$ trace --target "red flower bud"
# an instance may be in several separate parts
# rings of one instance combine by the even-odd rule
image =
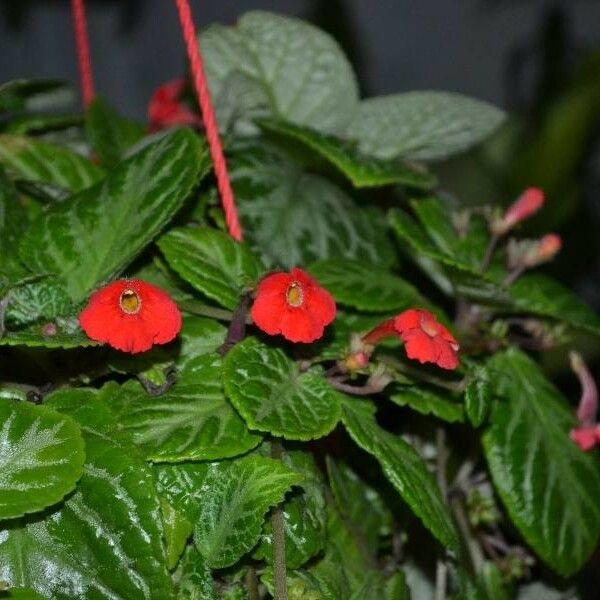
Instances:
[[[530,268],[551,260],[560,250],[562,246],[562,240],[557,234],[551,233],[541,238],[525,255],[523,261],[523,266]]]
[[[539,210],[542,206],[544,202],[544,194],[541,189],[532,187],[526,189],[512,205],[505,211],[504,220],[510,227],[526,219]]]
[[[570,438],[578,445],[581,450],[586,451],[590,450],[600,443],[600,429],[598,425],[591,426],[584,426],[570,431]]]
[[[257,287],[256,298],[250,312],[253,321],[261,330],[271,335],[280,334],[290,341],[308,343],[319,339],[323,334],[324,328],[335,319],[336,307],[333,297],[305,272],[298,268],[293,268],[290,273],[280,272],[270,274],[263,278]]]
[[[369,362],[370,357],[368,353],[364,351],[360,351],[347,355],[343,361],[343,367],[349,371],[355,371],[363,368],[367,366]]]
[[[407,358],[418,360],[422,363],[431,362],[445,369],[455,369],[459,363],[458,357],[459,345],[450,332],[436,320],[435,316],[426,310],[418,309],[408,309],[395,317],[382,323],[363,337],[363,343],[374,344],[383,338],[392,335],[397,335],[404,341]]]
[[[156,131],[161,129],[179,125],[185,125],[200,126],[202,122],[199,116],[194,113],[180,100],[186,86],[186,81],[183,77],[169,82],[157,88],[152,97],[149,104],[148,113],[151,131]]]
[[[493,225],[492,229],[495,234],[502,235],[507,232],[520,222],[526,219],[539,210],[542,206],[544,202],[544,194],[541,189],[532,187],[526,189],[506,211],[502,219]]]
[[[82,328],[91,339],[107,343],[114,348],[125,352],[136,353],[148,350],[155,344],[164,344],[173,340],[181,329],[181,315],[176,305],[167,293],[155,286],[140,280],[128,280],[122,279],[109,284],[92,294],[87,305],[79,316],[79,322]]]

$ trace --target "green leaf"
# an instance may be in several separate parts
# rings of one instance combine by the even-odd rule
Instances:
[[[59,325],[55,334],[46,334],[43,324],[35,324],[23,329],[16,331],[7,331],[0,339],[0,346],[18,346],[66,349],[97,346],[100,344],[90,339],[80,330],[74,330],[70,327],[64,329]]]
[[[380,428],[375,421],[373,405],[355,400],[343,402],[342,420],[351,437],[359,446],[377,459],[381,466],[385,475],[417,516],[438,540],[451,549],[458,548],[458,536],[449,511],[442,498],[439,488],[423,460],[412,446],[399,437],[391,434]]]
[[[200,177],[205,175],[210,164],[206,148],[191,131],[183,129],[171,132],[121,164],[98,185],[88,189],[53,207],[32,223],[21,244],[21,259],[34,271],[57,274],[74,302],[82,300],[99,284],[107,281],[119,273],[160,231],[179,209]]]
[[[325,545],[326,524],[324,486],[323,477],[310,453],[297,451],[285,451],[282,457],[283,463],[303,477],[301,488],[293,490],[282,504],[282,511],[284,520],[285,550],[286,564],[288,568],[295,569],[301,566],[321,551]],[[273,543],[271,522],[267,519],[261,541],[255,553],[255,558],[266,560],[269,564],[273,564]]]
[[[479,273],[481,264],[489,238],[488,225],[483,219],[473,216],[469,219],[464,235],[460,235],[453,222],[453,214],[447,205],[443,204],[441,200],[435,197],[412,201],[411,206],[416,215],[427,234],[441,252]]]
[[[387,229],[379,211],[372,207],[359,207],[341,189],[322,177],[301,170],[264,145],[246,143],[233,154],[229,163],[241,220],[250,243],[257,251],[267,266],[280,266],[288,268],[330,258],[353,258],[379,264],[393,263],[393,250],[387,235]]]
[[[0,84],[0,112],[6,112],[39,109],[48,104],[48,98],[54,95],[65,96],[71,96],[63,81],[47,79],[38,79],[34,80],[21,78],[8,81]]]
[[[440,249],[426,233],[421,226],[405,213],[397,209],[392,209],[389,214],[390,223],[399,240],[415,261],[421,268],[445,293],[450,294],[458,293],[469,298],[475,299],[481,302],[496,302],[500,300],[506,301],[507,292],[500,287],[498,283],[485,274],[480,273],[479,266],[467,261],[461,256],[448,254]]]
[[[0,272],[7,275],[12,279],[17,279],[24,269],[19,263],[17,250],[20,239],[27,226],[27,217],[25,208],[21,205],[17,191],[5,173],[0,164],[0,255],[1,259]]]
[[[502,111],[486,103],[453,93],[430,91],[418,91],[372,98],[360,102],[358,109],[346,132],[347,137],[358,142],[360,150],[366,154],[385,159],[402,156],[413,160],[438,160],[461,152],[485,139],[500,125],[504,118]]]
[[[404,280],[379,266],[355,260],[343,259],[320,261],[312,264],[309,268],[310,273],[331,293],[337,302],[361,310],[371,312],[381,312],[400,311],[409,307],[428,306],[429,302],[422,297],[416,288]]]
[[[218,355],[209,354],[190,360],[182,372],[177,375],[177,382],[170,390],[159,396],[149,396],[138,382],[129,382],[120,388],[114,385],[106,388],[111,408],[115,413],[122,429],[131,434],[134,442],[138,444],[147,460],[155,462],[179,462],[189,460],[215,460],[242,454],[255,447],[261,440],[261,436],[249,432],[245,424],[226,399],[223,392],[221,370],[221,359]]]
[[[464,415],[463,406],[455,401],[448,392],[444,393],[416,386],[396,386],[394,389],[395,393],[390,396],[390,399],[399,406],[407,406],[416,411],[425,415],[431,415],[448,422],[460,422],[464,420]]]
[[[214,24],[200,35],[203,59],[211,90],[215,98],[220,94],[227,77],[236,70],[259,84],[268,99],[268,108],[272,114],[296,123],[309,125],[323,131],[335,131],[341,129],[350,121],[357,105],[358,91],[354,74],[348,61],[334,39],[324,32],[298,19],[261,11],[253,11],[243,15],[232,28]],[[245,108],[244,99],[239,98],[239,109]]]
[[[491,409],[492,403],[492,385],[490,376],[486,369],[479,369],[474,379],[469,382],[466,387],[464,400],[465,404],[465,411],[468,419],[474,427],[479,427],[484,423]]]
[[[279,503],[288,489],[302,481],[302,477],[278,461],[255,455],[239,458],[234,461],[224,461],[216,463],[200,463],[157,467],[159,490],[177,510],[181,510],[194,525],[194,541],[210,568],[223,568],[234,564],[256,544],[260,536],[265,514],[268,508]]]
[[[74,192],[87,188],[99,181],[103,175],[102,170],[82,156],[61,146],[21,136],[2,134],[0,138],[0,164],[4,165],[10,175],[29,180],[38,181],[56,185]]]
[[[324,436],[334,428],[340,417],[340,406],[339,395],[329,384],[318,367],[301,373],[297,364],[288,358],[282,350],[269,347],[250,337],[235,346],[226,356],[224,361],[223,376],[225,391],[232,403],[251,429],[268,432],[275,436],[298,440],[309,440]]]
[[[193,525],[180,513],[171,506],[169,502],[161,498],[160,503],[164,533],[166,561],[166,565],[169,570],[174,569],[178,563],[180,558],[184,551],[188,540],[192,533],[193,529]]]
[[[314,129],[297,125],[285,121],[270,119],[260,119],[257,124],[265,131],[292,140],[314,151],[345,175],[356,188],[377,187],[394,184],[398,184],[411,188],[426,190],[430,189],[436,185],[436,177],[419,167],[414,166],[397,159],[385,160],[365,155],[359,152],[355,145],[338,137],[321,133]]]
[[[64,315],[72,310],[71,300],[61,286],[49,280],[41,280],[14,288],[10,294],[10,300],[6,315],[6,323],[14,323],[18,325],[25,325],[43,318],[50,321],[58,316]]]
[[[575,418],[560,393],[546,378],[536,363],[518,350],[510,349],[493,357],[487,365],[494,373],[495,393],[501,397],[493,412],[490,426],[483,438],[484,449],[494,483],[513,521],[526,540],[551,567],[564,576],[572,575],[585,563],[597,545],[600,534],[600,464],[596,455],[583,453],[569,438],[569,430],[575,426]]]
[[[179,577],[178,587],[177,600],[218,600],[214,588],[212,573],[201,554],[194,547],[188,547],[182,561]],[[222,595],[219,600],[222,600]]]
[[[181,345],[179,355],[175,363],[182,369],[192,360],[202,355],[214,353],[224,343],[227,331],[226,327],[216,321],[211,319],[193,316],[185,316],[183,319],[183,325],[179,337],[181,341]]]
[[[373,555],[377,553],[379,547],[380,537],[390,533],[393,519],[392,515],[378,491],[364,482],[354,471],[344,463],[336,462],[328,455],[327,460],[327,469],[330,485],[340,514],[352,522],[356,530]]]
[[[572,292],[555,280],[540,274],[530,274],[520,278],[507,289],[517,310],[525,312],[553,318],[579,329],[587,331],[596,335],[600,335],[600,316],[592,310]]]
[[[117,598],[138,599],[171,597],[172,585],[164,565],[160,511],[151,471],[136,454],[135,450],[116,430],[116,425],[98,395],[92,390],[71,389],[57,392],[46,398],[49,405],[80,422],[85,442],[86,458],[83,475],[74,494],[69,497],[60,508],[49,513],[8,525],[0,535],[0,550],[1,578],[13,585],[27,586],[46,597],[59,599],[82,598]]]
[[[84,446],[79,427],[74,421],[47,408],[24,403],[0,400],[0,474],[0,519],[19,517],[27,513],[38,511],[59,501],[68,493],[74,489],[77,481],[81,475],[84,458]]]
[[[90,144],[105,165],[110,168],[115,166],[122,158],[125,152],[143,137],[145,129],[143,125],[125,119],[118,114],[103,98],[96,96],[88,108],[85,117],[85,131]]]
[[[244,289],[256,283],[264,272],[264,268],[260,262],[252,253],[247,245],[237,242],[225,233],[206,228],[196,228],[188,227],[173,229],[159,239],[158,244],[170,267],[194,287],[226,308],[233,309],[238,305]]]
[[[67,130],[71,128],[81,127],[83,123],[82,115],[76,114],[46,115],[32,114],[28,114],[17,118],[11,121],[5,129],[6,133],[18,135],[40,135],[52,132],[57,132]]]

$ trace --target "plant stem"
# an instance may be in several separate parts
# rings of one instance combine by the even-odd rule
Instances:
[[[525,265],[521,265],[509,273],[503,281],[503,285],[508,286],[512,285],[517,278],[520,277],[527,268]]]
[[[287,600],[286,562],[285,561],[285,542],[284,519],[281,504],[272,509],[273,549],[273,563],[275,594],[275,600]],[[272,458],[280,460],[282,456],[283,450],[281,441],[277,439],[273,439],[271,443],[271,454]]]
[[[473,568],[475,573],[479,573],[483,565],[485,559],[481,548],[478,542],[472,534],[466,513],[459,498],[455,497],[449,502],[452,509],[457,523],[466,545]]]
[[[467,384],[467,378],[457,381],[449,381],[424,372],[418,369],[415,369],[405,364],[394,357],[386,354],[377,355],[377,360],[394,368],[410,377],[417,379],[430,384],[457,392],[463,392]]]
[[[246,323],[250,302],[250,294],[244,294],[241,298],[231,317],[231,320],[226,338],[223,344],[219,347],[218,352],[223,356],[233,348],[233,346],[240,342],[245,338],[246,328]]]
[[[499,240],[498,234],[492,234],[492,235],[486,248],[485,254],[481,264],[480,269],[482,273],[486,271],[492,259],[494,251]]]
[[[446,474],[448,454],[446,443],[446,432],[442,427],[438,427],[436,431],[436,444],[437,448],[436,463],[436,476],[437,482],[445,502],[447,498],[448,490],[447,478]],[[438,558],[436,566],[436,577],[435,600],[445,600],[447,591],[447,583],[448,567],[445,560]]]
[[[381,392],[385,386],[370,384],[368,383],[363,386],[356,386],[345,383],[335,378],[329,378],[328,381],[333,388],[349,394],[361,396],[365,396]]]
[[[245,577],[247,590],[248,590],[248,596],[249,600],[260,600],[260,596],[259,592],[257,579],[255,570],[253,566],[250,566]]]

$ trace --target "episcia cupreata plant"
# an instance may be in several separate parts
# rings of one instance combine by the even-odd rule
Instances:
[[[518,239],[520,223],[544,208],[544,191],[530,187],[506,209],[486,205],[468,209],[443,191],[427,164],[459,153],[483,141],[502,124],[503,112],[483,102],[445,92],[411,92],[360,100],[353,70],[333,38],[300,20],[254,11],[241,17],[236,27],[212,26],[201,34],[201,45],[244,234],[243,244],[227,235],[201,121],[189,99],[186,80],[175,80],[158,89],[150,105],[148,126],[129,122],[98,97],[83,115],[34,113],[35,100],[55,92],[56,83],[17,81],[0,86],[0,347],[0,586],[13,598],[227,598],[353,599],[554,597],[549,572],[567,579],[556,585],[569,587],[596,547],[600,533],[600,465],[593,449],[599,439],[596,386],[581,356],[573,354],[573,370],[584,386],[578,413],[540,368],[539,351],[556,345],[569,353],[572,331],[600,336],[600,317],[556,281],[533,271],[560,251],[561,238]]]

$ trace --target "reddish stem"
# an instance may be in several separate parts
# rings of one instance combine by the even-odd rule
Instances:
[[[81,91],[84,106],[86,110],[95,97],[88,36],[84,0],[71,0],[72,17],[75,37],[80,78]]]
[[[213,163],[219,191],[229,233],[235,240],[242,241],[242,233],[239,221],[233,193],[228,175],[225,157],[223,151],[216,120],[201,56],[199,43],[188,0],[175,0],[178,11],[194,84],[197,94]]]

